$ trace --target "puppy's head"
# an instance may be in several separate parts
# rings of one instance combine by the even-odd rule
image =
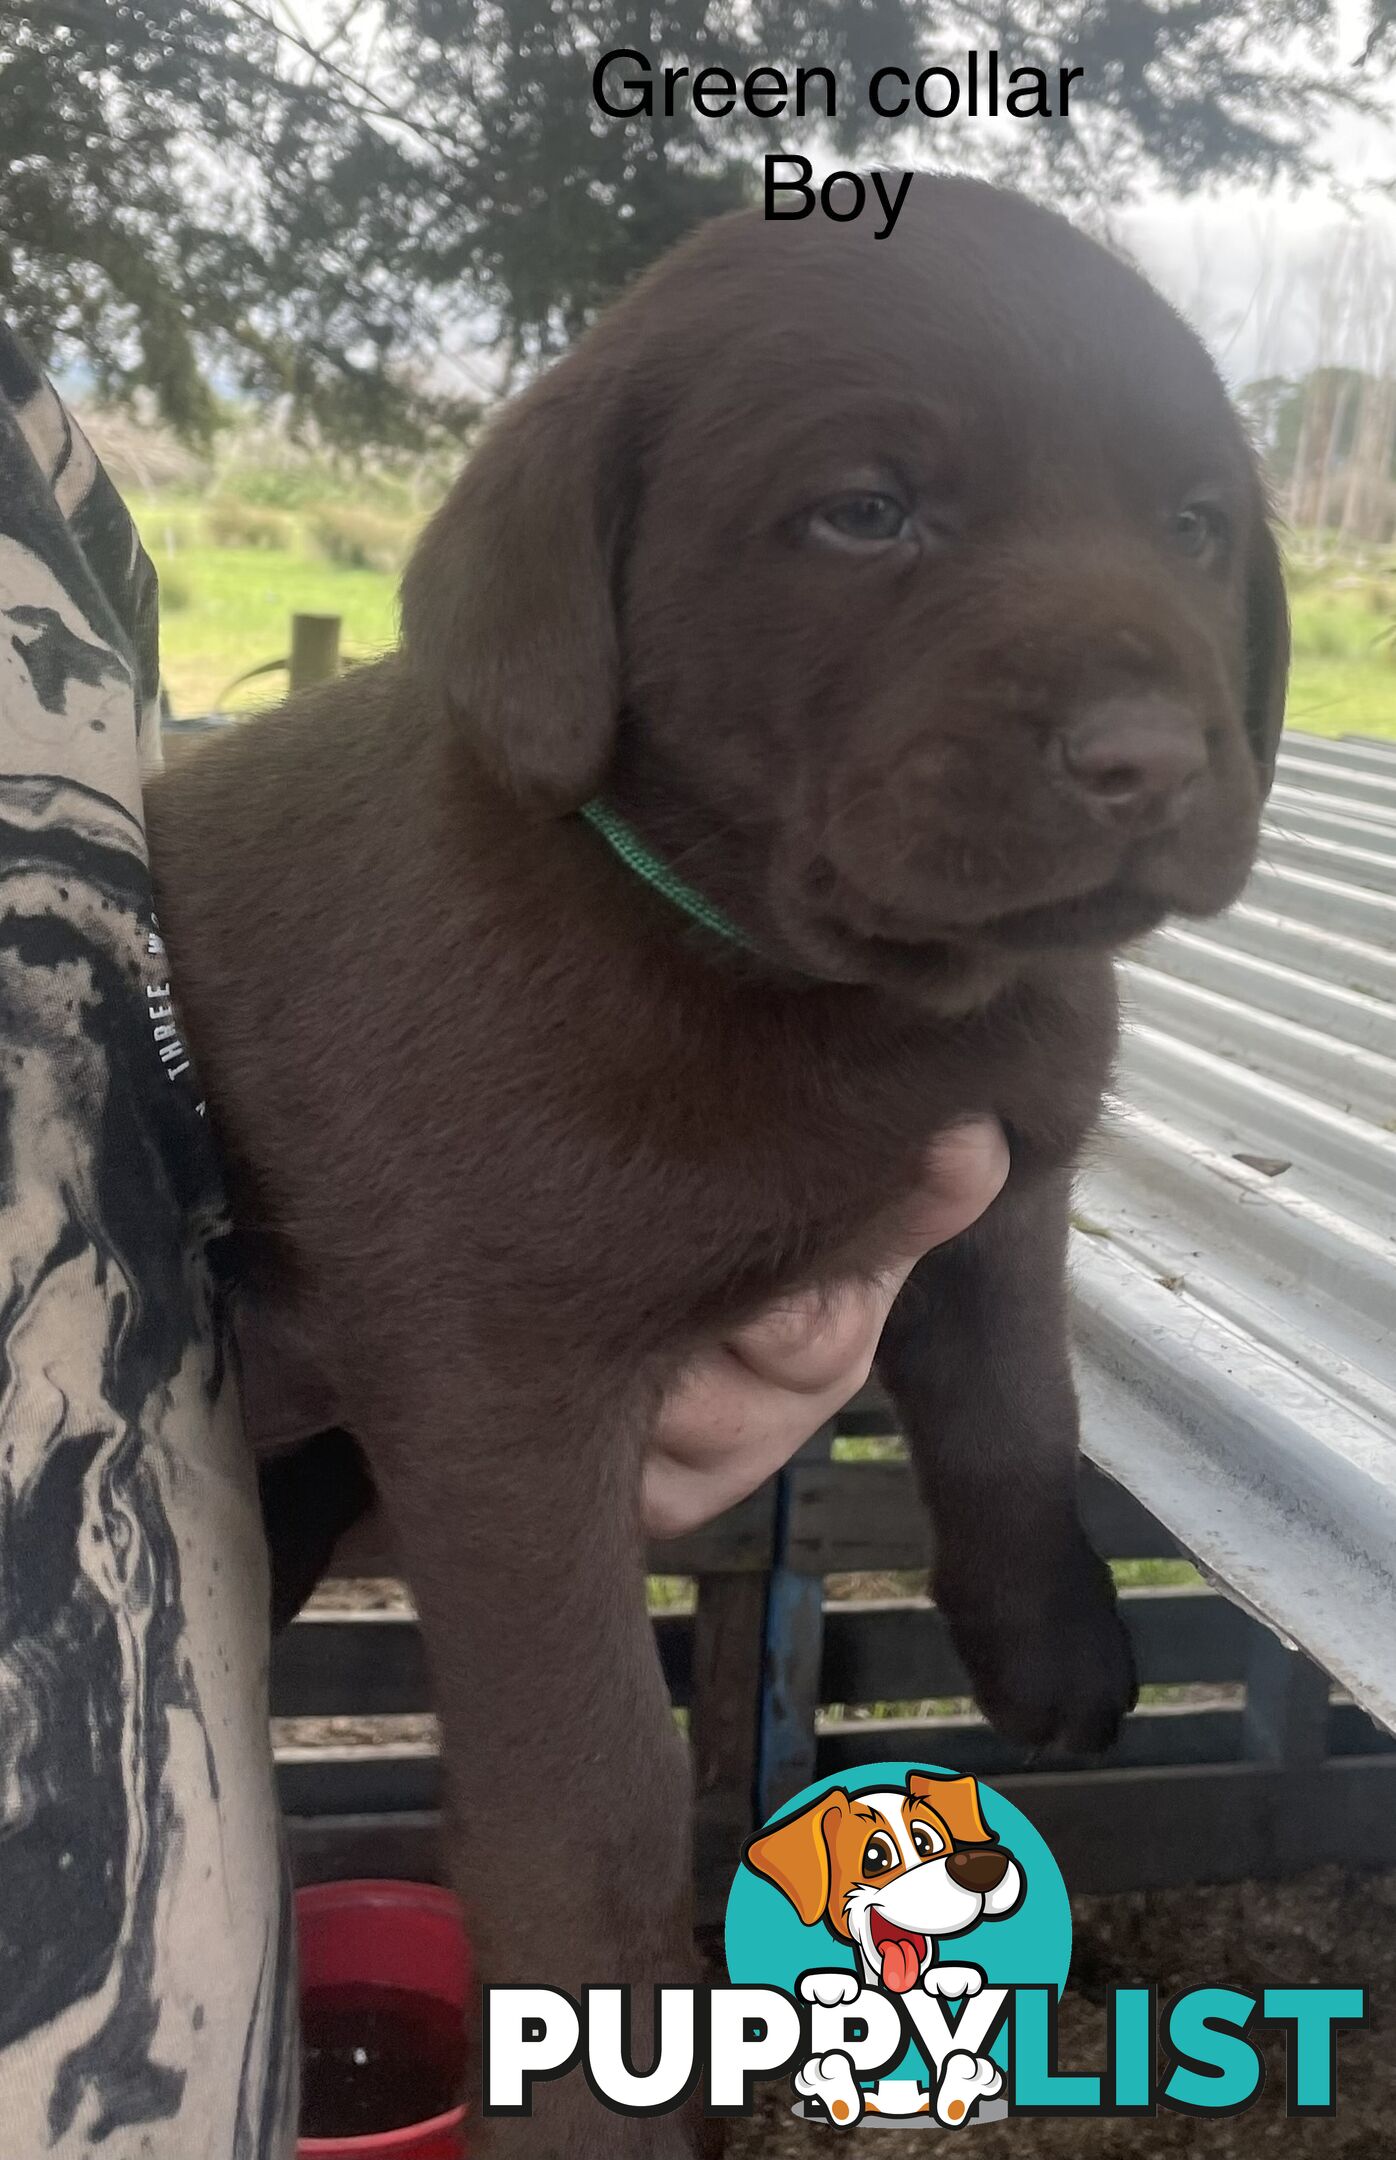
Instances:
[[[784,1892],[807,1927],[822,1919],[836,1936],[857,1946],[869,1970],[889,1992],[906,1993],[934,1959],[936,1940],[963,1933],[986,1918],[1005,1917],[1021,1903],[1025,1887],[1019,1866],[997,1843],[982,1817],[975,1778],[911,1772],[904,1790],[876,1790],[851,1796],[839,1788],[821,1795],[796,1815],[759,1834],[746,1848],[745,1863]]]
[[[1206,915],[1234,899],[1249,869],[1282,714],[1288,638],[1280,569],[1254,461],[1212,365],[1192,332],[1134,272],[1050,213],[984,185],[916,176],[894,236],[876,243],[864,225],[723,219],[658,266],[569,357],[499,418],[421,543],[404,585],[404,647],[428,695],[449,707],[482,761],[532,804],[564,814],[598,791],[763,947],[810,976],[930,989],[952,963],[1136,936],[1171,910]]]

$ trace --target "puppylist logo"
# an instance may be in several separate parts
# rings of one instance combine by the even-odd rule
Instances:
[[[1155,1987],[1118,1987],[1110,1991],[1106,2066],[1088,2074],[1062,2072],[1057,2061],[1057,2007],[1070,1964],[1072,1915],[1061,1873],[1045,1841],[1016,1806],[973,1777],[900,1760],[808,1787],[749,1843],[728,1904],[726,1946],[731,1979],[775,1981],[806,2014],[801,2055],[793,2070],[793,2112],[839,2130],[865,2120],[952,2130],[1007,2116],[1151,2116],[1160,2109],[1223,2118],[1251,2106],[1262,2090],[1266,2068],[1253,2040],[1262,2026],[1288,2033],[1288,2113],[1323,2116],[1335,2112],[1337,2032],[1366,2015],[1359,1988],[1268,1988],[1258,1995],[1222,1986],[1189,1989],[1160,2010]]]
[[[1193,1987],[1161,2006],[1154,1986],[1117,1986],[1107,1998],[1108,2039],[1103,2069],[1062,2071],[1057,2059],[1057,2007],[1070,1965],[1071,1915],[1062,1876],[1046,1843],[1018,1808],[974,1777],[900,1760],[808,1786],[748,1843],[730,1895],[726,1923],[727,1987],[655,1989],[647,2061],[637,2062],[630,1989],[609,1984],[585,1988],[580,2001],[549,1985],[485,1988],[485,2115],[529,2115],[536,2082],[578,2073],[615,2113],[655,2116],[682,2107],[699,2088],[710,2114],[750,2114],[759,2082],[790,2079],[792,2112],[823,2132],[881,2123],[945,2131],[1007,2116],[1152,2116],[1161,2109],[1205,2118],[1231,2116],[1255,2104],[1265,2083],[1260,2033],[1285,2040],[1287,2113],[1297,2117],[1336,2113],[1338,2034],[1367,2014],[1361,1987]]]
[[[990,1975],[1056,1988],[1065,1976],[1070,1950],[1070,1909],[1054,1863],[1021,1818],[989,1828],[976,1779],[913,1767],[851,1793],[843,1784],[813,1789],[749,1843],[728,1909],[728,1972],[744,1974],[753,1948],[768,1961],[778,1942],[782,1975],[809,2012],[810,2052],[794,2071],[795,2113],[846,2129],[867,2118],[926,2119],[948,2129],[1006,2114],[1004,2070],[988,2051],[1002,2024],[1009,1992]],[[757,1883],[772,1885],[789,1909],[772,1911]]]

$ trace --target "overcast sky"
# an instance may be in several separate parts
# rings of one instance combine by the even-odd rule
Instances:
[[[1334,169],[1334,186],[1272,192],[1228,186],[1184,201],[1159,193],[1126,213],[1119,224],[1141,265],[1206,335],[1230,379],[1239,383],[1263,373],[1298,373],[1321,360],[1369,367],[1379,363],[1379,316],[1389,314],[1396,278],[1396,114],[1396,104],[1382,117],[1343,120],[1321,144],[1325,162]],[[1363,46],[1365,8],[1344,0],[1339,10],[1344,58],[1355,58]],[[1396,347],[1387,346],[1385,367],[1396,365]]]
[[[1132,251],[1141,267],[1203,334],[1228,380],[1235,386],[1269,374],[1297,375],[1322,362],[1385,372],[1396,362],[1396,325],[1390,321],[1396,277],[1396,216],[1390,203],[1370,202],[1351,210],[1312,194],[1289,203],[1236,189],[1213,201],[1184,203],[1157,201],[1143,205],[1121,221]]]

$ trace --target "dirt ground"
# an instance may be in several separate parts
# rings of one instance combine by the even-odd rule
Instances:
[[[1059,2068],[1092,2073],[1104,2065],[1104,2000],[1112,1986],[1155,1983],[1163,2001],[1189,1986],[1225,1984],[1251,1991],[1287,1984],[1361,1985],[1368,1990],[1368,2021],[1339,2038],[1338,2112],[1332,2120],[1292,2121],[1285,2116],[1283,2047],[1268,2051],[1266,2087],[1252,2110],[1217,2122],[1162,2112],[1155,2120],[999,2122],[948,2133],[821,2129],[790,2118],[788,2085],[769,2087],[760,2117],[732,2127],[726,2160],[814,2160],[823,2151],[856,2150],[863,2160],[920,2160],[952,2138],[970,2160],[1112,2160],[1195,2151],[1229,2160],[1396,2160],[1396,1873],[1355,1877],[1327,1868],[1289,1885],[1244,1884],[1230,1888],[1076,1899],[1072,1976],[1061,2009]]]

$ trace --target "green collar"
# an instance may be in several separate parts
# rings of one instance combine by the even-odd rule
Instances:
[[[642,880],[692,920],[729,943],[748,951],[757,950],[752,941],[722,912],[681,879],[638,838],[628,825],[596,797],[581,806],[580,815],[605,839],[618,859]]]

